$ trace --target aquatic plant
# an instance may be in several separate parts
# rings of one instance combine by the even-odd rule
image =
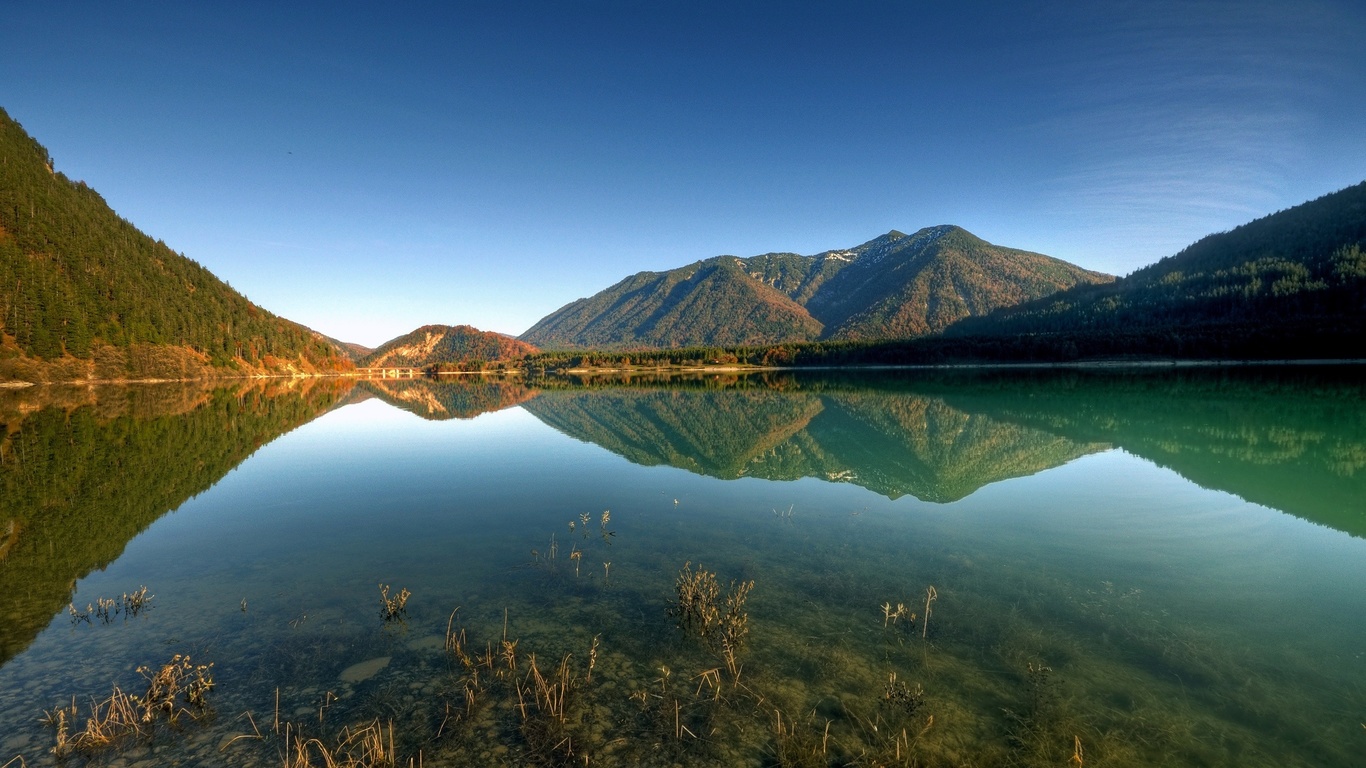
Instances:
[[[931,605],[937,598],[937,589],[932,585],[927,588],[926,595],[924,618],[922,625],[922,639],[927,637],[928,628],[931,611]]]
[[[782,768],[822,768],[828,764],[829,738],[830,721],[827,721],[818,741],[809,721],[803,725],[790,717],[785,720],[780,709],[774,709],[774,735],[772,747],[773,763]]]
[[[183,714],[197,721],[208,712],[207,695],[215,686],[211,671],[213,665],[194,665],[188,656],[177,654],[170,661],[154,670],[146,665],[136,669],[147,680],[147,688],[141,696],[127,693],[115,686],[109,698],[92,701],[82,729],[72,734],[70,730],[81,716],[74,697],[71,705],[44,713],[44,722],[55,730],[55,744],[51,753],[60,758],[75,753],[100,751],[139,737],[150,737],[160,719],[175,725]]]
[[[685,633],[692,634],[705,640],[711,636],[720,622],[719,605],[720,588],[714,573],[703,570],[700,565],[698,571],[692,572],[689,560],[680,572],[675,583],[676,601],[670,606],[670,614],[676,618],[678,625]]]
[[[684,632],[695,636],[716,653],[724,663],[734,682],[738,682],[742,670],[738,659],[745,645],[748,633],[748,616],[745,607],[748,595],[755,585],[754,581],[732,583],[723,601],[715,574],[700,568],[694,573],[688,561],[678,575],[675,585],[676,600],[670,607],[669,611]]]
[[[130,593],[124,593],[122,596],[122,603],[125,614],[131,616],[136,616],[149,605],[151,601],[155,596],[147,594],[148,589],[145,585],[140,587],[137,591]]]
[[[304,731],[288,723],[284,737],[282,768],[312,768],[318,764],[327,768],[392,768],[398,764],[394,748],[392,722],[385,724],[376,719],[362,726],[342,728],[331,747],[320,738],[306,736]]]
[[[381,595],[381,616],[385,622],[406,619],[406,604],[412,592],[405,588],[391,598],[389,592],[390,586],[380,582],[379,587]]]
[[[1040,662],[1028,662],[1022,680],[1025,690],[1025,705],[1020,712],[1006,708],[1003,712],[1009,724],[1007,739],[1016,759],[1029,764],[1042,763],[1057,764],[1066,760],[1074,765],[1061,748],[1065,737],[1060,709],[1061,700],[1052,676],[1052,668]],[[1071,758],[1081,759],[1079,738],[1073,735],[1073,748]]]
[[[890,602],[884,602],[881,607],[884,617],[884,627],[896,627],[901,620],[907,620],[907,627],[911,626],[917,617],[915,613],[910,611],[904,603],[897,603],[894,609]]]
[[[889,673],[889,679],[884,691],[883,702],[902,711],[909,715],[913,714],[924,704],[924,693],[918,682],[913,688],[903,681],[897,680],[897,673],[894,671]]]
[[[74,603],[69,603],[68,609],[73,625],[82,622],[90,624],[92,614],[103,623],[109,624],[121,613],[126,617],[134,617],[150,606],[150,602],[156,596],[147,594],[148,588],[142,585],[136,592],[124,593],[119,599],[113,598],[97,597],[94,603],[88,603],[83,612],[75,608]]]

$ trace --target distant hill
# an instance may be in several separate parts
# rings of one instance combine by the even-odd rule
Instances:
[[[354,362],[358,362],[374,352],[374,349],[357,343],[347,342],[328,337],[328,341],[336,347],[341,353],[345,355]]]
[[[427,325],[385,343],[359,360],[362,367],[376,367],[387,366],[423,368],[445,364],[456,365],[515,360],[538,351],[536,347],[503,334],[482,331],[467,325],[454,326]]]
[[[759,345],[822,340],[855,340],[915,337],[937,332],[956,321],[1084,283],[1106,282],[1114,278],[1039,254],[992,245],[955,226],[925,228],[909,236],[895,230],[856,247],[808,256],[776,252],[747,258],[721,256],[663,273],[640,272],[593,296],[570,303],[538,322],[519,338],[549,349]]]
[[[268,372],[308,372],[351,367],[344,353],[325,337],[254,305],[200,265],[146,235],[113,212],[95,190],[54,170],[50,154],[0,109],[0,380],[183,378]]]
[[[1102,348],[1107,337],[1118,338],[1117,351],[1154,351],[1172,355],[1326,357],[1366,357],[1366,186],[1365,182],[1304,204],[1258,219],[1228,232],[1207,236],[1181,251],[1113,283],[1077,287],[1062,294],[1004,309],[984,317],[965,320],[951,327],[945,336],[1001,336],[1058,337],[1085,348]]]

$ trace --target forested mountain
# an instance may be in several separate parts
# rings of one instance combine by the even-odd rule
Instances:
[[[738,258],[719,257],[663,273],[641,272],[589,298],[580,299],[548,315],[519,338],[539,346],[606,348],[649,346],[763,344],[818,338],[822,325],[783,292],[749,277]]]
[[[179,378],[263,372],[313,371],[351,367],[344,354],[327,338],[254,305],[200,265],[144,234],[113,212],[94,190],[55,171],[49,153],[0,109],[0,380]]]
[[[1179,252],[1113,283],[1078,287],[1061,294],[960,322],[946,334],[950,336],[1067,336],[1084,346],[1111,336],[1164,337],[1166,353],[1248,356],[1366,356],[1366,186],[1365,182],[1224,232],[1208,236]]]
[[[838,340],[908,338],[936,332],[956,321],[1083,283],[1104,282],[1112,278],[1039,254],[994,246],[955,226],[924,228],[910,237],[896,230],[854,248],[807,256],[778,252],[747,258],[720,256],[663,273],[640,272],[591,297],[572,302],[538,322],[520,338],[551,349],[757,345],[832,339]]]
[[[462,365],[478,367],[481,363],[515,360],[538,351],[534,346],[502,334],[482,331],[467,325],[454,326],[428,325],[386,342],[360,359],[361,367],[408,367],[423,368],[446,365],[458,367]]]
[[[826,326],[825,339],[856,340],[917,337],[938,332],[960,319],[1054,293],[1071,286],[1110,282],[1113,278],[1040,254],[993,245],[956,226],[926,228],[911,236],[894,239],[851,260],[849,266],[828,279],[806,304],[809,310]]]

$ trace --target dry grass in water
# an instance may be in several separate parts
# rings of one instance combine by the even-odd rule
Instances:
[[[731,583],[729,591],[722,600],[719,584],[714,573],[699,568],[695,573],[691,569],[689,560],[680,572],[675,583],[676,600],[670,607],[670,614],[676,618],[680,628],[702,640],[723,661],[733,680],[737,683],[741,672],[740,660],[748,635],[748,616],[745,607],[748,595],[755,585],[754,581]]]
[[[405,588],[391,598],[389,593],[390,586],[380,582],[379,587],[381,595],[381,617],[387,622],[406,619],[406,604],[412,592]]]
[[[184,714],[196,721],[208,713],[207,695],[215,685],[211,672],[212,665],[193,665],[189,657],[177,654],[166,664],[155,670],[144,666],[137,670],[148,682],[145,693],[140,696],[127,693],[115,686],[109,699],[93,700],[80,730],[72,732],[82,714],[74,698],[71,705],[44,713],[44,721],[56,731],[52,753],[59,758],[75,753],[101,751],[141,737],[151,737],[159,720],[175,725]]]
[[[378,719],[363,726],[344,728],[333,745],[329,746],[319,738],[307,737],[290,724],[286,725],[283,748],[282,763],[283,768],[390,768],[398,765],[393,742],[393,723],[381,724]]]
[[[88,603],[84,610],[77,609],[73,603],[69,603],[68,610],[73,624],[84,622],[90,625],[92,615],[103,623],[108,624],[121,614],[126,618],[138,616],[142,611],[148,608],[155,595],[148,595],[148,588],[144,585],[136,591],[124,594],[119,598],[97,597],[94,603]]]

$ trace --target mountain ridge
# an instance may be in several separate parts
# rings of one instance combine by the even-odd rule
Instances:
[[[993,245],[954,225],[926,227],[909,236],[895,229],[852,248],[828,250],[811,256],[778,252],[749,257],[717,256],[663,272],[643,271],[630,276],[591,296],[572,301],[541,319],[518,338],[546,349],[715,346],[912,337],[937,332],[959,319],[1076,285],[1114,279],[1041,254]]]

